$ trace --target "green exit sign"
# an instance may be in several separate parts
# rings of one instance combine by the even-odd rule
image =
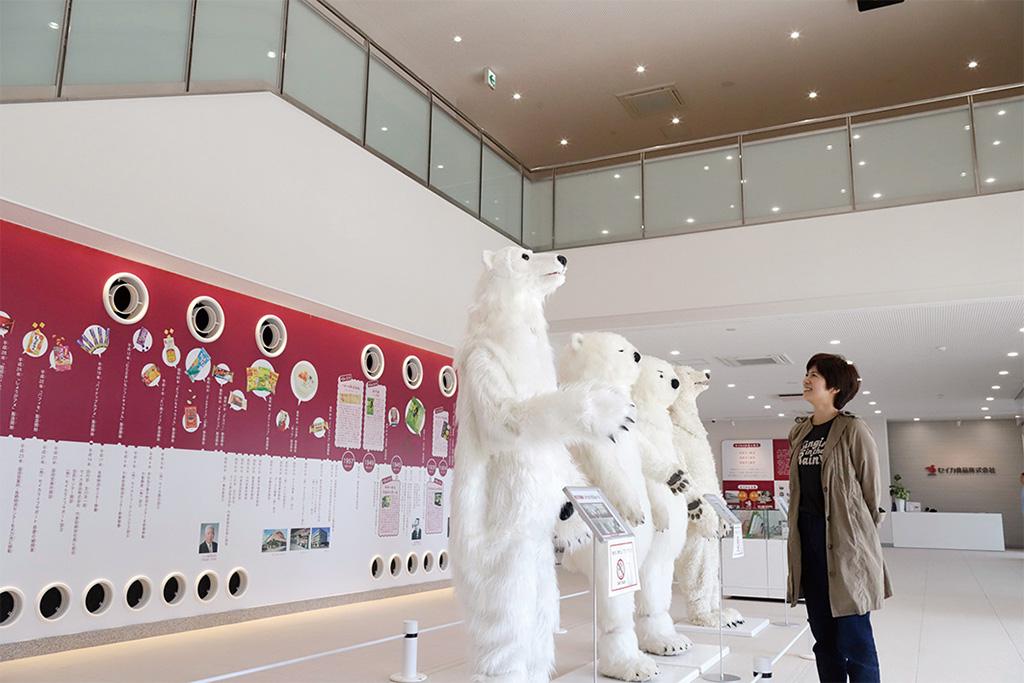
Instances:
[[[496,88],[496,74],[488,67],[485,71],[485,79],[488,86],[493,90]]]

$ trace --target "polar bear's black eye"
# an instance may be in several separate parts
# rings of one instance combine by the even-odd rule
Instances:
[[[522,259],[527,261],[531,259],[530,258],[529,254],[525,253],[522,254]]]
[[[620,353],[624,352],[624,349],[620,349],[619,351]]]

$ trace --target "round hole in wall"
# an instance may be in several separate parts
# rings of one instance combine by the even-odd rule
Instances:
[[[448,553],[446,550],[440,552],[438,556],[438,567],[440,571],[447,571],[449,564]]]
[[[423,370],[421,362],[416,356],[410,355],[405,358],[403,362],[403,378],[407,387],[411,389],[417,389],[421,385],[423,374]]]
[[[166,604],[173,605],[179,604],[184,597],[186,583],[185,578],[182,574],[174,573],[165,578],[162,588],[162,593],[163,599]]]
[[[389,561],[389,570],[392,577],[397,577],[401,574],[402,568],[402,559],[397,555],[392,555]]]
[[[255,329],[256,341],[261,353],[268,357],[275,357],[280,355],[285,349],[287,342],[287,330],[282,320],[275,315],[265,315],[259,319]]]
[[[192,300],[186,310],[186,320],[189,331],[196,340],[207,343],[217,340],[221,335],[224,329],[225,319],[223,309],[216,300],[208,296],[201,296]]]
[[[379,379],[383,373],[385,362],[383,353],[379,346],[370,343],[363,348],[361,358],[362,369],[366,377],[372,380]]]
[[[375,556],[372,560],[370,566],[371,576],[375,579],[380,579],[384,572],[384,560],[379,556]]]
[[[23,607],[24,602],[23,597],[20,591],[12,587],[5,587],[0,590],[0,628],[11,625],[20,617]]]
[[[113,587],[107,580],[97,580],[90,585],[86,590],[83,600],[86,611],[93,615],[99,615],[105,612],[111,605],[113,593]]]
[[[56,583],[46,587],[40,592],[38,602],[39,615],[44,619],[50,621],[54,621],[60,618],[67,612],[70,602],[70,588],[64,584]]]
[[[148,309],[149,300],[148,291],[143,281],[132,273],[122,272],[113,275],[106,281],[102,294],[104,307],[112,319],[122,324],[134,324],[144,317]]]
[[[419,568],[419,558],[417,554],[413,552],[408,555],[406,561],[406,568],[407,572],[411,575],[415,574]]]
[[[134,610],[142,609],[149,601],[151,593],[151,585],[149,579],[143,576],[137,576],[130,580],[125,589],[125,600],[128,607]]]
[[[235,568],[229,576],[228,585],[228,593],[233,597],[237,598],[242,596],[248,588],[248,576],[246,571],[242,568]]]
[[[442,394],[446,397],[451,397],[455,394],[457,386],[457,377],[454,368],[446,365],[439,371],[439,387]]]
[[[432,553],[428,551],[424,554],[422,562],[423,570],[426,573],[430,573],[433,569],[434,562],[434,558]]]
[[[208,602],[215,597],[218,587],[218,578],[215,572],[211,571],[207,571],[200,575],[196,582],[196,594],[199,599],[204,602]]]

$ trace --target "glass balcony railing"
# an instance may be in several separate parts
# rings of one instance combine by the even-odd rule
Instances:
[[[265,91],[275,92],[495,230],[525,246],[539,250],[623,241],[1024,189],[1024,84],[1015,84],[892,107],[658,147],[552,167],[527,169],[516,157],[326,3],[313,0],[0,0],[0,103],[171,94]]]

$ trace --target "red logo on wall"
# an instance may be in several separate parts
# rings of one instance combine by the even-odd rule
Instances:
[[[925,467],[925,468],[929,475],[933,476],[937,474],[937,469],[935,465],[929,465]]]

